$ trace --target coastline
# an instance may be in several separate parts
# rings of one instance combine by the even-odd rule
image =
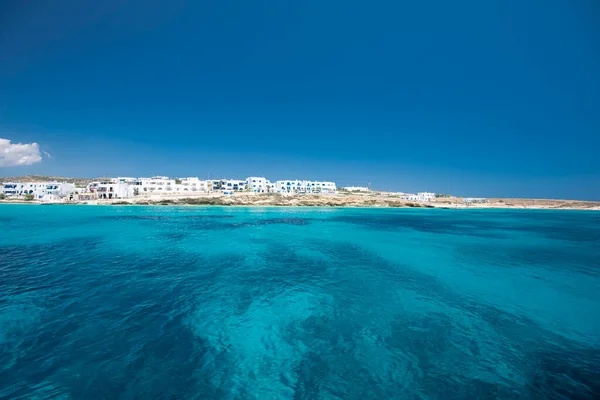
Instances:
[[[454,198],[435,199],[429,202],[425,202],[402,200],[397,197],[383,194],[353,194],[284,196],[280,195],[258,195],[242,193],[227,196],[218,194],[182,197],[168,196],[139,197],[120,199],[84,201],[56,202],[25,201],[20,199],[0,200],[0,204],[19,204],[42,205],[66,204],[75,205],[124,206],[211,206],[238,207],[320,207],[343,208],[394,208],[461,209],[465,210],[474,209],[535,209],[558,210],[581,210],[600,211],[600,202],[568,200],[534,199],[504,199],[500,198],[490,199],[488,203],[478,204],[463,204],[462,199]]]

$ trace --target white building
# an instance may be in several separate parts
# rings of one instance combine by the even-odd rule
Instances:
[[[306,188],[306,193],[318,193],[333,194],[337,192],[337,188],[335,182],[321,181],[304,181]]]
[[[343,189],[350,192],[368,192],[371,190],[367,187],[349,186],[341,188]]]
[[[406,200],[415,201],[419,201],[419,198],[417,194],[403,193],[400,196],[401,199]]]
[[[59,200],[66,197],[75,191],[75,185],[70,183],[50,182],[26,182],[16,183],[13,182],[9,183],[4,183],[1,188],[1,192],[7,197],[19,198],[28,195],[32,195],[35,200]]]
[[[268,193],[274,191],[274,185],[267,179],[263,177],[248,177],[245,182],[245,185],[247,185],[247,190],[254,193]]]
[[[199,192],[206,193],[210,191],[209,181],[205,180],[201,180],[197,177],[186,177],[188,178],[183,178],[176,180],[175,188],[176,192]],[[177,183],[178,180],[181,183]]]
[[[275,182],[275,191],[278,193],[286,194],[290,194],[305,193],[305,187],[302,182],[303,181],[297,180],[280,180]]]
[[[417,195],[419,201],[428,202],[435,198],[435,193],[425,192],[418,192]]]
[[[406,193],[400,193],[400,197],[401,199],[413,201],[428,202],[435,198],[435,193],[424,192],[420,192],[416,194]]]
[[[125,198],[130,197],[134,195],[134,189],[136,186],[139,188],[140,185],[135,185],[135,183],[117,181],[113,179],[114,180],[109,180],[100,182],[95,186],[94,191],[97,195],[98,199],[112,199]]]
[[[281,180],[275,182],[275,190],[277,193],[290,194],[313,193],[322,193],[329,194],[336,193],[337,189],[334,182],[319,181]]]
[[[233,179],[235,180],[225,180],[225,186],[226,190],[231,191],[244,191],[246,188],[246,184],[247,186],[246,180],[237,180]]]
[[[131,183],[135,183],[139,181],[139,179],[138,178],[130,177],[118,177],[116,178],[111,178],[111,181],[114,182],[120,182]]]
[[[233,192],[244,191],[246,186],[246,181],[242,180],[232,179],[217,179],[208,181],[209,192],[229,192],[227,193]]]
[[[162,176],[157,176],[150,178],[130,178],[126,177],[110,178],[103,181],[92,182],[87,186],[87,191],[91,193],[98,193],[98,199],[108,199],[132,197],[140,195],[144,196],[166,194],[207,193],[211,191],[212,185],[212,181],[201,180],[196,177],[189,177],[178,179],[172,179]]]
[[[19,187],[19,183],[10,182],[6,182],[0,185],[0,193],[4,194],[6,197],[10,197],[17,196],[18,194]]]
[[[156,176],[151,178],[139,178],[140,186],[140,194],[159,194],[170,193],[175,192],[175,186],[176,184],[174,179],[169,179],[168,177],[160,176]]]

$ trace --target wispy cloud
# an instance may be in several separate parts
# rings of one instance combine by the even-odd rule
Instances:
[[[8,139],[0,138],[0,167],[4,167],[25,166],[34,164],[40,162],[42,159],[38,143],[13,143]]]
[[[52,158],[51,154],[46,151],[42,151],[45,156],[50,159]]]

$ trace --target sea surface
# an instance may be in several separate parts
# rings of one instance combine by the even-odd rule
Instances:
[[[581,211],[173,207],[0,205],[0,399],[577,399],[600,399],[600,212]]]

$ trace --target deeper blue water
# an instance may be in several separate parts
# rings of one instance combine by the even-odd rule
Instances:
[[[0,205],[0,399],[581,399],[600,399],[600,213],[581,211],[444,210],[68,206]]]

